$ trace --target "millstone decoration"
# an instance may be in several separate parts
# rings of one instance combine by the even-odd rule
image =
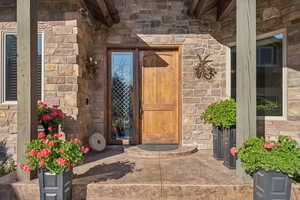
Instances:
[[[217,72],[215,69],[208,65],[209,63],[213,62],[212,60],[208,60],[208,59],[210,55],[206,55],[203,59],[198,53],[199,62],[194,68],[196,76],[198,79],[202,79],[209,80],[213,79]]]
[[[99,133],[95,133],[89,137],[89,144],[92,149],[96,151],[103,151],[105,149],[106,145],[106,141],[102,134]]]

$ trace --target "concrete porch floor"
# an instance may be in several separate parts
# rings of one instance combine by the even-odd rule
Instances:
[[[101,153],[90,152],[85,164],[74,169],[73,190],[73,200],[115,200],[119,199],[126,200],[252,200],[252,186],[244,184],[235,174],[235,172],[224,167],[221,161],[214,160],[210,151],[205,151],[201,150],[195,153],[189,155],[174,157],[170,159],[160,158],[143,158],[133,157],[119,148],[113,148]],[[39,196],[37,180],[27,183],[14,183],[4,187],[0,186],[0,199],[38,200]],[[300,200],[300,189],[296,188],[293,192],[293,196],[292,200]],[[2,195],[4,191],[9,191],[13,190],[14,196],[9,198]]]

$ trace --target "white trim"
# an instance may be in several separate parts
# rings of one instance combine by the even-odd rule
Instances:
[[[226,98],[231,98],[231,51],[230,47],[227,47],[226,45]]]
[[[44,37],[45,39],[44,34],[45,36],[44,32],[40,32],[42,33],[37,33],[39,34],[43,37],[41,39],[42,45],[41,43],[42,48],[41,65],[42,63],[41,68],[42,66],[41,73],[41,77],[42,75],[41,80],[41,101],[44,102],[44,92],[45,76],[44,60],[45,53],[44,55],[44,51],[45,50],[44,46],[45,48]]]
[[[279,29],[281,30],[274,31],[269,33],[263,34],[257,36],[257,40],[265,39],[266,38],[271,37],[278,34],[283,34],[282,47],[282,77],[282,91],[283,89],[282,98],[282,116],[257,116],[258,121],[259,120],[275,120],[273,121],[287,120],[287,105],[288,101],[287,74],[287,33],[286,29]],[[230,48],[235,46],[237,42],[234,42],[229,44],[227,48],[228,52],[226,54],[226,93],[227,97],[231,98],[231,59]]]
[[[17,33],[16,32],[8,31],[0,31],[0,59],[1,57],[0,64],[0,105],[17,105],[17,101],[6,101],[5,98],[5,91],[6,75],[5,77],[6,61],[5,57],[6,49],[6,36],[9,35],[17,35]],[[38,34],[42,36],[41,40],[42,44],[42,56],[41,60],[42,64],[41,75],[41,99],[43,102],[44,98],[44,52],[44,32],[39,32]]]

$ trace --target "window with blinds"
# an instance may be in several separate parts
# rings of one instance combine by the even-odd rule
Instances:
[[[5,37],[5,51],[4,59],[5,57],[4,76],[5,82],[4,91],[4,101],[17,101],[17,38],[16,34],[6,34]],[[37,92],[37,96],[39,100],[41,100],[42,88],[42,52],[43,54],[42,47],[43,49],[42,40],[42,35],[40,34],[38,35],[37,50],[37,89],[36,87]]]

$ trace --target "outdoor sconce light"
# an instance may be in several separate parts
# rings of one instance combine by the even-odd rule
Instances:
[[[94,77],[97,71],[97,67],[98,61],[93,57],[89,57],[86,63],[86,67],[88,79],[94,79]]]

